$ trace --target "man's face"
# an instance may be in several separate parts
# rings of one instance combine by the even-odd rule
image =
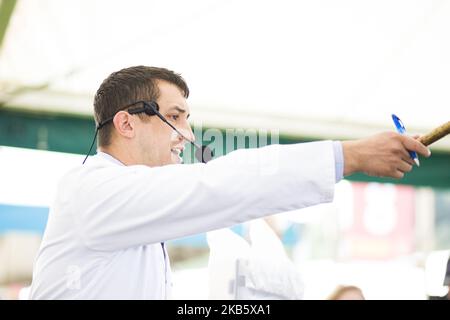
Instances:
[[[184,147],[187,142],[182,138],[169,126],[156,116],[147,117],[144,121],[140,120],[136,122],[136,145],[141,159],[139,159],[141,163],[151,166],[158,166],[181,163],[180,153],[184,150]],[[194,142],[194,136],[187,119],[190,115],[190,111],[185,98],[178,87],[165,81],[159,81],[158,84],[160,95],[157,101],[160,113],[176,128],[187,138]]]

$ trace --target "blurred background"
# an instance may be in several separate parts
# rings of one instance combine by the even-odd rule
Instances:
[[[229,129],[239,129],[244,138],[246,130],[276,130],[282,144],[318,140],[362,138],[381,131],[393,131],[392,112],[401,118],[410,134],[424,134],[450,119],[450,1],[411,0],[349,1],[242,1],[170,0],[166,1],[46,0],[0,0],[0,299],[27,299],[33,265],[59,178],[72,167],[80,164],[94,134],[93,97],[99,85],[112,72],[135,64],[165,67],[182,74],[190,86],[191,124],[202,124],[196,140],[210,143],[202,133],[209,128],[219,129],[223,134]],[[303,279],[305,299],[326,299],[338,285],[354,285],[360,287],[367,299],[425,299],[446,294],[448,289],[443,284],[450,247],[450,140],[448,136],[431,146],[432,156],[399,181],[354,175],[337,184],[334,203],[281,214],[264,220],[275,232],[289,260]],[[174,272],[174,297],[179,299],[226,298],[225,289],[213,285],[210,243],[204,234],[169,242],[169,250]],[[233,234],[248,240],[251,227],[249,223],[232,227]]]

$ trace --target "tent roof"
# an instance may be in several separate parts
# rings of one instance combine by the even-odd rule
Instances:
[[[108,74],[124,67],[141,64],[166,67],[182,74],[190,85],[191,93],[192,120],[208,126],[274,128],[291,135],[331,138],[350,138],[364,136],[380,130],[393,130],[390,114],[395,113],[402,119],[410,133],[424,133],[450,119],[450,13],[450,2],[442,1],[412,0],[366,2],[360,1],[217,1],[198,0],[142,1],[131,0],[126,2],[101,0],[64,1],[56,0],[22,0],[17,2],[0,51],[0,100],[5,106],[35,110],[69,113],[76,115],[92,115],[92,97],[101,82]],[[437,148],[450,150],[450,139],[445,139],[436,144]]]

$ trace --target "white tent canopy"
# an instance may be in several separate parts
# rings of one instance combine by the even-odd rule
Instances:
[[[450,119],[450,1],[409,0],[351,1],[257,1],[203,0],[137,1],[86,0],[76,1],[46,0],[19,0],[10,21],[0,54],[0,98],[7,106],[79,114],[92,114],[92,98],[101,81],[110,73],[124,67],[141,64],[166,67],[182,74],[191,88],[192,122],[200,122],[205,126],[231,127],[274,128],[283,133],[305,136],[331,138],[359,137],[381,130],[393,130],[390,113],[395,113],[402,119],[410,133],[424,133]],[[446,138],[435,146],[450,151],[450,140]]]

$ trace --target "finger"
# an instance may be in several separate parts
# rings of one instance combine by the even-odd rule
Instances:
[[[414,151],[428,158],[431,154],[430,150],[424,145],[417,140],[414,140],[413,138],[406,136],[402,136],[402,142],[405,148],[410,151]]]
[[[401,156],[402,159],[406,161],[406,159],[410,159],[412,160],[408,151],[404,148],[402,148],[400,152]]]
[[[413,166],[407,162],[403,161],[400,161],[400,163],[398,165],[397,171],[398,170],[404,173],[409,172],[412,170]]]
[[[397,170],[393,173],[392,177],[395,178],[400,179],[404,177],[404,173],[401,171]]]
[[[413,159],[411,159],[411,157],[407,150],[406,149],[402,149],[401,152],[401,159],[406,162],[412,165],[414,165],[414,163],[415,163]]]
[[[412,158],[408,155],[410,154],[406,155],[408,156],[402,157],[402,160],[411,165],[414,166],[415,163],[413,159],[410,159]]]

